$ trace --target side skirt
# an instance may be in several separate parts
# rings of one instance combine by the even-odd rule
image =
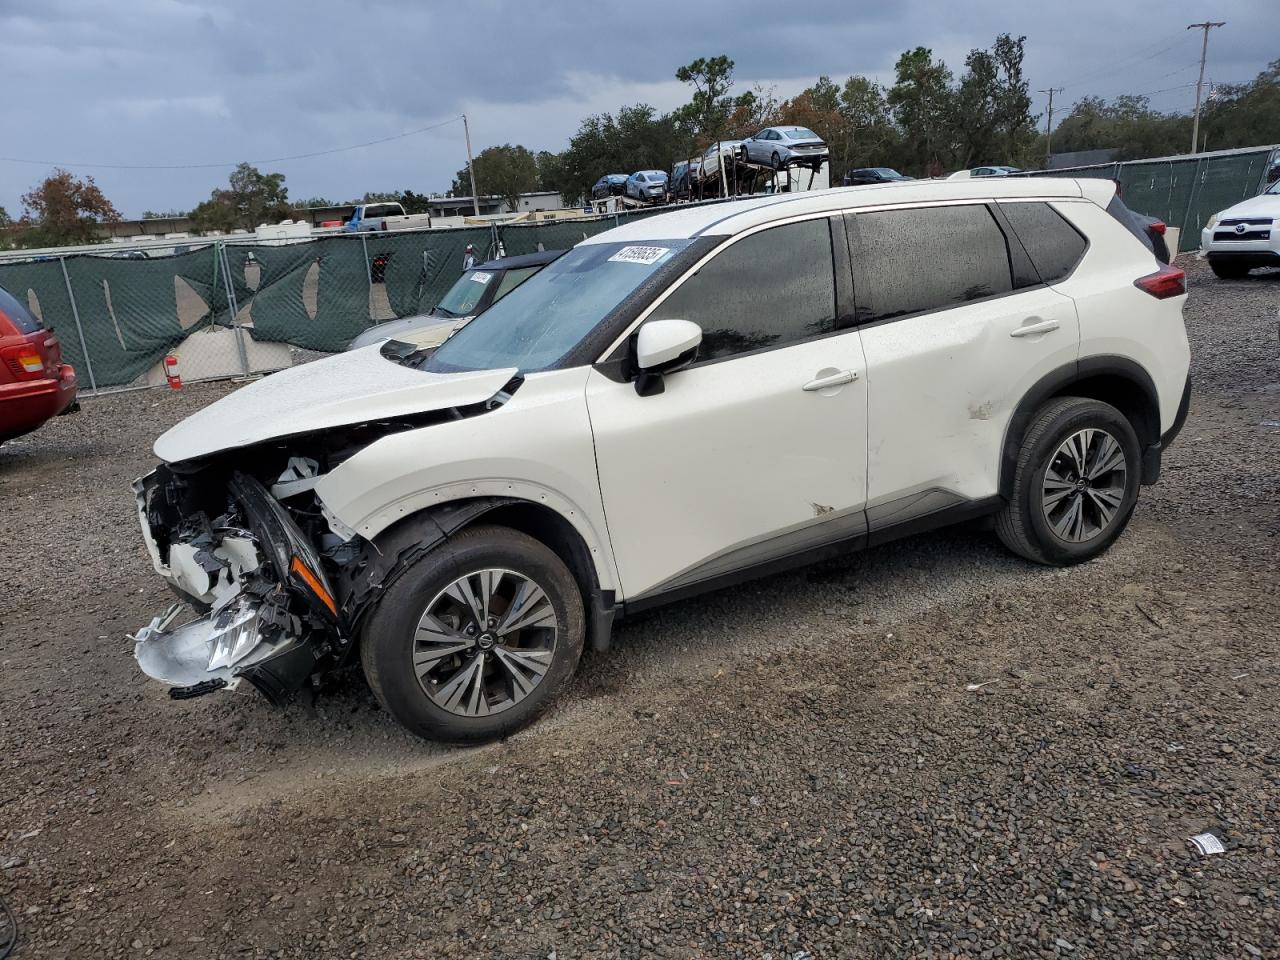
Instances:
[[[785,555],[672,589],[647,594],[617,605],[618,619],[680,600],[779,573],[793,570],[842,555],[880,545],[905,537],[997,513],[1006,501],[997,495],[974,501],[967,501],[920,516],[875,528],[870,531]]]

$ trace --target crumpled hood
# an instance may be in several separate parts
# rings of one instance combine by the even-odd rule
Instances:
[[[383,357],[378,344],[286,369],[246,386],[212,404],[171,428],[155,442],[154,453],[163,461],[173,463],[276,438],[369,421],[479,403],[495,395],[517,372],[516,368],[448,374],[429,373],[406,367]]]
[[[1222,211],[1218,214],[1219,220],[1249,217],[1265,217],[1280,218],[1280,194],[1266,194],[1249,198]]]

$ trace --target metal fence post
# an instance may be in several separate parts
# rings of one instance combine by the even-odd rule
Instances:
[[[371,265],[368,254],[367,245],[367,240],[364,232],[360,232],[360,236],[364,258],[366,266],[366,276],[370,294],[372,294],[373,282],[371,272]]]
[[[65,262],[66,257],[58,257],[61,267],[83,356],[92,392],[96,395],[98,391],[92,365],[83,331],[76,301]]]
[[[235,333],[238,354],[242,370],[242,375],[247,377],[250,372],[247,351],[244,341],[244,332],[238,318],[239,309],[234,290],[231,270],[227,256],[225,243],[218,243],[221,255],[221,265],[223,272],[229,306],[231,313],[231,325]]]

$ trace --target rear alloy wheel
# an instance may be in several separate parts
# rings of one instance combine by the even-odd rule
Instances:
[[[1066,565],[1089,560],[1105,551],[1127,525],[1136,503],[1141,476],[1140,444],[1134,428],[1120,411],[1106,403],[1086,398],[1066,397],[1052,401],[1039,411],[1023,439],[1016,463],[1012,495],[996,520],[996,531],[1007,547],[1030,561],[1051,565]]]
[[[398,721],[422,737],[455,742],[480,742],[508,735],[532,722],[552,701],[574,672],[582,651],[585,629],[582,599],[572,574],[554,552],[533,538],[507,527],[485,526],[464,530],[408,566],[387,590],[362,631],[361,655],[367,678],[377,698]]]

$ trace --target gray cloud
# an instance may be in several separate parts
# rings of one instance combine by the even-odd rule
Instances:
[[[1206,14],[1200,1],[1172,0],[1157,7],[1088,0],[1056,5],[966,4],[914,0],[854,10],[847,0],[812,0],[804,4],[741,0],[733,5],[606,0],[546,3],[482,0],[446,5],[397,0],[267,2],[263,0],[133,0],[109,5],[58,0],[0,0],[0,61],[5,64],[7,90],[0,106],[5,155],[68,162],[119,164],[204,163],[291,155],[389,136],[468,111],[475,148],[507,141],[558,150],[588,113],[644,101],[666,110],[686,98],[673,70],[698,56],[727,53],[736,60],[739,89],[763,82],[790,96],[824,72],[838,79],[861,72],[889,82],[898,53],[917,45],[929,46],[959,73],[966,53],[1005,31],[1028,36],[1026,67],[1034,88],[1068,85],[1062,105],[1084,96],[1150,92],[1158,109],[1189,108],[1199,48],[1197,36],[1182,28]],[[452,125],[430,133],[333,156],[280,163],[293,196],[325,195],[341,199],[378,189],[444,190],[465,159],[460,127]],[[1246,81],[1278,55],[1273,0],[1220,0],[1211,12],[1229,25],[1212,36],[1209,75],[1215,81]],[[225,179],[225,170],[111,170],[86,167],[124,213],[194,205]],[[46,167],[0,162],[0,203],[16,216],[23,193],[47,173]]]

